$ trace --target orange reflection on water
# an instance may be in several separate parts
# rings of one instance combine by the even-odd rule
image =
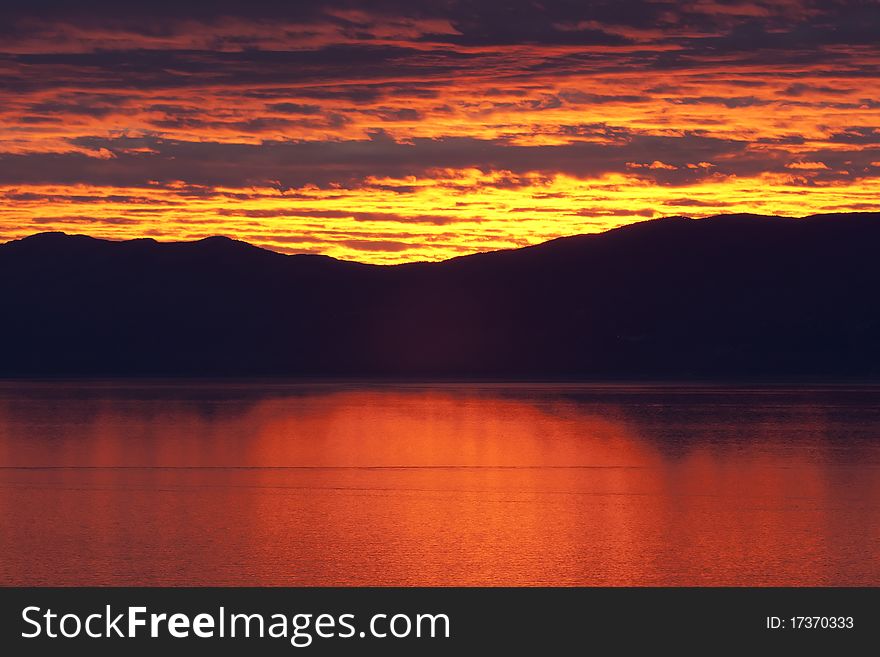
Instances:
[[[0,505],[5,527],[0,537],[0,582],[6,584],[527,585],[880,584],[880,442],[880,389],[813,390],[495,385],[319,386],[250,383],[219,385],[8,384],[0,388]]]

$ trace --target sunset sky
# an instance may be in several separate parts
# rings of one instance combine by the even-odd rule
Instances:
[[[0,242],[49,229],[112,238],[196,239],[219,233],[287,253],[317,253],[373,263],[442,259],[461,254],[524,245],[661,216],[751,212],[799,216],[819,212],[880,210],[880,4],[874,0],[698,0],[506,1],[381,0],[367,3],[332,0],[121,3],[91,0],[64,2],[36,0],[0,8]]]

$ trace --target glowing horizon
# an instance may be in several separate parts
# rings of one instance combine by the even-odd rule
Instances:
[[[383,266],[390,266],[429,262],[440,262],[469,255],[474,255],[506,250],[513,250],[537,245],[557,239],[589,234],[599,234],[632,225],[658,220],[679,218],[698,220],[742,214],[731,212],[718,215],[695,217],[683,215],[666,215],[650,218],[639,218],[635,221],[588,232],[557,236],[526,245],[476,250],[461,254],[454,254],[446,258],[397,261],[369,261],[355,253],[355,257],[337,257],[322,253],[310,253],[299,250],[252,243],[235,236],[219,233],[185,239],[146,236],[126,237],[101,237],[90,233],[60,230],[44,230],[1,241],[0,245],[19,240],[46,234],[61,234],[71,237],[86,237],[115,242],[121,242],[146,239],[161,244],[190,243],[215,238],[225,238],[284,255],[323,255],[341,261]],[[756,217],[769,216],[784,219],[805,219],[813,215],[798,216],[794,215],[752,215]]]

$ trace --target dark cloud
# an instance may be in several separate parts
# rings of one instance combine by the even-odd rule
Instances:
[[[635,210],[623,209],[593,208],[582,208],[573,213],[575,216],[590,217],[634,216],[648,217],[652,217],[656,214],[655,210],[646,208],[642,209],[633,209]]]
[[[386,221],[400,223],[423,223],[435,225],[444,225],[456,222],[471,220],[454,216],[423,214],[404,215],[391,212],[364,212],[340,210],[322,210],[316,209],[281,208],[272,210],[254,209],[220,209],[216,212],[221,216],[259,218],[305,217],[327,219],[352,219],[359,222],[374,221]]]
[[[450,50],[433,50],[429,53],[411,47],[338,44],[304,50],[248,50],[231,52],[154,49],[105,50],[92,52],[55,52],[0,55],[2,70],[10,72],[0,75],[0,80],[7,89],[27,91],[56,87],[60,84],[80,84],[85,75],[90,85],[122,89],[168,89],[219,85],[252,87],[261,85],[314,83],[337,79],[349,80],[355,70],[359,81],[409,78],[414,80],[454,73],[461,64],[475,56]],[[314,88],[300,95],[313,98],[342,97],[351,101],[366,101],[377,97],[381,90],[362,85],[360,89],[326,90]],[[258,91],[251,95],[266,97],[265,92]],[[282,94],[289,98],[289,89]]]
[[[144,196],[136,196],[116,194],[110,194],[105,196],[73,194],[60,194],[25,192],[10,191],[0,194],[0,198],[10,201],[17,202],[42,203],[55,203],[65,201],[70,203],[85,204],[101,204],[108,203],[131,204],[145,204],[156,205],[169,204],[171,202]]]
[[[611,33],[598,29],[560,29],[548,21],[534,22],[534,14],[523,13],[514,19],[497,16],[490,20],[483,17],[473,21],[463,20],[453,21],[453,27],[457,30],[458,34],[440,33],[427,34],[422,37],[422,41],[469,46],[497,46],[530,44],[580,46],[622,46],[632,43],[630,39],[618,34]]]
[[[845,131],[834,134],[830,136],[829,141],[836,143],[864,145],[867,144],[880,144],[880,128],[876,127],[848,127]]]
[[[799,97],[808,94],[837,95],[845,95],[851,93],[854,89],[832,87],[821,85],[813,85],[801,83],[796,83],[790,85],[778,94],[788,96]]]
[[[285,102],[283,103],[272,103],[267,105],[267,108],[273,111],[281,113],[290,114],[315,115],[321,113],[321,107],[317,105],[302,104],[298,103]]]
[[[759,144],[791,145],[800,145],[806,143],[807,140],[801,135],[784,135],[786,136],[770,137],[760,137],[754,141]]]
[[[395,122],[402,121],[414,121],[419,120],[423,117],[420,112],[413,108],[403,107],[399,108],[387,107],[380,107],[368,110],[362,110],[364,113],[375,117],[382,121],[391,121]]]
[[[242,132],[259,133],[275,130],[286,130],[296,126],[320,126],[325,124],[317,122],[294,121],[272,117],[260,117],[242,120],[222,121],[207,120],[191,116],[175,116],[152,121],[151,125],[159,128],[181,130],[224,129],[234,130]]]
[[[349,240],[343,240],[339,242],[352,249],[359,251],[373,251],[398,252],[418,248],[418,244],[411,244],[396,240],[370,240],[353,239]]]
[[[92,225],[96,224],[115,225],[135,225],[140,223],[140,221],[129,217],[115,216],[94,216],[72,215],[64,215],[60,216],[40,216],[30,219],[31,223],[40,225],[47,224],[56,224],[60,223],[71,224],[88,224]]]
[[[627,172],[663,184],[682,184],[696,181],[708,175],[751,175],[765,170],[776,159],[782,168],[792,157],[783,151],[750,151],[748,142],[688,132],[673,136],[632,133],[613,142],[575,141],[567,144],[527,146],[470,137],[418,138],[399,143],[382,131],[376,131],[366,140],[300,141],[267,141],[260,144],[196,142],[147,137],[83,137],[72,140],[73,145],[96,152],[94,158],[79,152],[65,153],[8,154],[0,156],[0,183],[86,183],[108,185],[146,185],[153,181],[164,183],[183,181],[197,189],[219,186],[240,187],[270,183],[283,191],[312,184],[327,188],[333,185],[360,186],[370,176],[397,178],[426,175],[435,170],[476,168],[485,171],[508,171],[514,175],[509,181],[512,186],[524,184],[517,176],[534,172],[550,175],[560,172],[585,179],[611,172]],[[697,165],[710,162],[711,167]]]
[[[703,104],[722,105],[730,109],[744,107],[771,105],[771,101],[751,96],[722,97],[712,96],[702,96],[700,97],[691,97],[667,98],[666,102],[683,105],[698,105]]]
[[[679,197],[681,198],[670,199],[663,202],[663,206],[678,206],[701,207],[727,207],[736,204],[722,201],[707,201],[686,197]]]
[[[29,105],[26,111],[38,114],[69,115],[80,115],[100,118],[119,111],[119,107],[110,104],[98,106],[64,102],[47,101]]]
[[[587,105],[609,103],[634,103],[649,101],[651,96],[626,94],[620,95],[605,95],[586,92],[578,90],[564,90],[559,93],[559,98],[570,104],[579,105]]]

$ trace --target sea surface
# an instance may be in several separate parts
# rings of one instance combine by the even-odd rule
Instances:
[[[880,386],[769,387],[641,385],[284,383],[280,382],[6,382],[0,383],[0,585],[880,585]]]

